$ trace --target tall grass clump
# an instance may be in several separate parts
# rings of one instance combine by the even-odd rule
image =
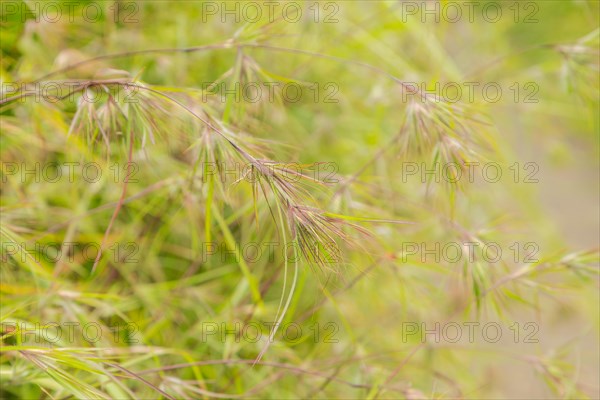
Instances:
[[[285,2],[299,14],[236,20],[221,18],[219,2],[105,2],[94,3],[101,11],[93,23],[80,15],[86,5],[74,4],[75,17],[49,21],[35,2],[13,2],[2,6],[0,129],[1,298],[0,394],[6,399],[353,398],[386,399],[465,398],[597,398],[599,394],[598,243],[598,3],[592,2],[501,4],[504,15],[496,24],[477,13],[474,19],[427,21],[409,15],[404,2]],[[475,88],[472,96],[438,89],[464,87],[465,81]],[[503,94],[492,101],[487,87],[501,88]],[[538,22],[529,24],[526,18],[533,9]]]

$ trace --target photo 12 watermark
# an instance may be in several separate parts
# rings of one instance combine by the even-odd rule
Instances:
[[[448,183],[453,184],[483,182],[488,184],[501,182],[506,183],[511,182],[517,184],[535,184],[539,183],[539,179],[538,174],[540,169],[539,164],[532,162],[515,162],[509,165],[504,165],[494,161],[482,162],[477,161],[449,162],[444,163],[440,162],[432,163],[407,161],[397,164],[400,170],[402,183],[409,183],[413,182],[422,183]]]
[[[334,1],[240,1],[202,1],[201,6],[201,13],[200,22],[205,23],[213,21],[221,23],[252,23],[281,21],[294,24],[308,21],[316,23],[333,24],[340,22],[340,2]]]
[[[533,81],[521,82],[503,82],[454,81],[450,82],[437,82],[433,83],[421,82],[404,82],[403,86],[406,90],[402,90],[402,101],[405,103],[409,101],[415,101],[425,103],[429,100],[442,101],[449,103],[486,103],[493,104],[503,101],[528,104],[528,103],[535,104],[539,103],[539,98],[538,94],[540,90],[539,84]]]
[[[280,323],[263,321],[242,323],[210,322],[205,321],[201,323],[201,329],[200,342],[204,343],[215,342],[225,343],[229,340],[238,343],[255,343],[263,341],[273,342],[277,340],[281,340],[293,344],[306,341],[310,341],[314,343],[322,343],[333,344],[339,342],[338,332],[340,332],[340,328],[338,324],[334,322],[328,322],[322,323],[318,322],[305,326],[295,322],[288,322]]]
[[[10,338],[20,343],[52,344],[73,345],[83,343],[94,344],[104,340],[114,343],[120,343],[129,345],[140,343],[140,339],[137,336],[139,329],[138,325],[131,322],[108,325],[97,322],[61,321],[49,321],[44,323],[14,322],[2,322],[0,325],[4,341]]]
[[[416,21],[423,23],[456,23],[465,22],[472,23],[481,22],[489,24],[494,24],[506,21],[529,24],[539,23],[539,15],[540,7],[538,3],[533,1],[468,1],[430,1],[423,0],[419,1],[399,1],[399,10],[401,21],[405,23]]]
[[[439,322],[431,323],[410,321],[412,322],[402,322],[401,327],[401,339],[402,343],[418,342],[423,343],[467,343],[471,344],[480,342],[491,343],[497,343],[503,338],[507,339],[510,338],[515,343],[535,344],[540,342],[537,336],[539,329],[539,325],[534,322],[527,322],[523,323],[515,322],[508,326],[495,322],[486,322],[470,321],[458,323],[459,322]]]
[[[0,177],[2,184],[6,183],[11,179],[15,179],[20,183],[85,183],[89,184],[100,182],[103,178],[113,183],[138,183],[136,176],[140,168],[137,162],[114,162],[103,165],[97,162],[47,162],[43,163],[37,162],[32,164],[23,162],[0,162]]]
[[[23,263],[31,261],[38,263],[47,263],[51,264],[62,263],[76,263],[81,264],[90,263],[95,261],[100,252],[104,258],[110,259],[113,263],[134,264],[139,262],[139,245],[135,242],[130,241],[126,242],[116,242],[105,244],[101,253],[101,244],[98,242],[79,242],[75,241],[53,242],[36,242],[32,244],[25,242],[10,242],[2,241],[0,244],[0,259],[3,263],[7,263],[11,260],[17,263]]]
[[[222,161],[218,162],[202,162],[202,182],[205,183],[213,179],[218,179],[221,183],[225,183],[229,181],[239,182],[241,181],[253,184],[261,181],[265,175],[275,176],[289,183],[295,183],[307,179],[325,184],[335,184],[339,182],[337,174],[339,168],[337,163],[333,162],[317,162],[309,165],[296,162],[274,162],[262,161],[258,167],[256,163],[227,162]]]
[[[505,245],[491,241],[487,242],[465,241],[452,241],[444,242],[437,241],[433,242],[404,242],[400,245],[401,251],[399,258],[401,262],[405,263],[416,259],[422,263],[433,262],[438,263],[442,262],[453,263],[475,262],[481,260],[487,263],[492,264],[511,261],[517,264],[522,264],[535,263],[539,262],[538,254],[540,249],[540,245],[533,241],[521,242],[515,242]]]
[[[56,103],[62,101],[77,102],[81,105],[90,104],[102,104],[109,100],[116,103],[133,104],[139,103],[140,85],[122,78],[120,79],[76,80],[62,80],[35,82],[1,82],[0,87],[0,101],[6,102],[11,101],[23,103],[28,102],[42,103],[40,102]]]
[[[255,264],[261,262],[273,262],[278,259],[287,259],[288,262],[292,263],[303,260],[311,262],[317,262],[321,264],[339,264],[342,259],[342,253],[337,243],[333,241],[329,241],[299,244],[295,242],[282,243],[278,241],[252,241],[241,243],[236,242],[233,246],[226,242],[211,241],[200,243],[200,252],[197,259],[202,262],[207,262],[213,260],[222,263],[243,261],[249,264]]]
[[[7,0],[0,2],[0,22],[5,23],[13,21],[24,22],[32,20],[38,23],[42,22],[49,23],[72,23],[82,21],[86,23],[100,23],[106,20],[111,20],[116,23],[129,24],[139,23],[140,9],[139,2],[133,1],[79,1],[75,0],[61,1],[15,1]]]
[[[339,89],[339,85],[334,82],[301,82],[255,81],[257,82],[233,82],[229,83],[223,82],[203,82],[200,86],[202,89],[202,100],[205,102],[212,98],[223,103],[229,101],[233,101],[237,103],[274,103],[278,101],[282,101],[286,103],[297,103],[301,102],[316,103],[329,103],[336,104],[340,102],[337,96]]]

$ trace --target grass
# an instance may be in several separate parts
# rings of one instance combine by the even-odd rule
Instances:
[[[56,23],[21,21],[19,15],[3,14],[0,111],[2,174],[0,206],[2,227],[0,394],[6,399],[251,398],[598,398],[598,274],[597,211],[582,205],[597,200],[598,132],[598,3],[592,2],[537,3],[539,23],[528,25],[508,17],[493,25],[484,20],[435,23],[405,22],[401,3],[383,2],[338,2],[338,23],[290,23],[284,17],[250,23],[222,23],[218,17],[201,24],[201,2],[140,2],[137,24],[111,19],[111,2],[101,3],[105,16],[95,25],[78,18]],[[429,89],[440,83],[495,82],[505,91],[500,102],[487,102],[480,94],[473,100],[452,101]],[[574,221],[591,221],[590,228],[568,229],[556,217],[563,212]],[[249,85],[263,92],[259,101],[248,101],[244,91]],[[302,90],[298,101],[285,91],[286,85]],[[455,166],[440,176],[438,166]]]

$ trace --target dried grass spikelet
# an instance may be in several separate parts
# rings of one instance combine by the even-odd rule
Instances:
[[[316,191],[325,189],[325,184],[317,179],[305,173],[316,165],[279,162],[265,158],[263,143],[259,140],[251,138],[247,141],[244,135],[234,131],[219,119],[208,117],[213,128],[218,129],[219,134],[215,134],[214,129],[203,128],[200,136],[190,148],[197,148],[198,154],[195,169],[202,170],[201,165],[207,163],[214,165],[217,171],[202,171],[203,183],[210,176],[218,175],[219,189],[224,196],[226,191],[224,184],[227,173],[221,170],[237,165],[235,171],[241,173],[232,185],[247,181],[252,187],[256,223],[259,224],[258,212],[259,192],[269,208],[272,219],[276,224],[281,220],[276,215],[280,209],[287,213],[288,218],[283,220],[286,225],[279,228],[291,231],[293,241],[297,241],[300,252],[307,262],[322,265],[339,262],[339,251],[336,241],[350,242],[350,236],[343,230],[344,226],[354,228],[361,232],[367,231],[342,219],[329,216],[325,211],[313,206],[317,201],[313,195]]]
[[[325,185],[320,181],[297,170],[289,167],[289,164],[267,160],[254,158],[248,155],[251,166],[248,173],[253,175],[249,180],[252,184],[256,215],[256,204],[258,200],[258,192],[262,194],[269,208],[273,220],[277,223],[276,210],[282,210],[287,213],[286,225],[279,228],[288,230],[298,245],[300,252],[308,263],[314,263],[323,267],[327,264],[336,263],[340,260],[338,242],[352,243],[351,237],[344,231],[344,227],[350,227],[362,233],[369,233],[356,225],[339,218],[332,217],[323,210],[314,206],[317,202],[313,195],[316,190],[323,189]],[[247,177],[243,176],[239,180]]]
[[[180,102],[169,95],[163,93],[140,81],[129,78],[117,78],[107,80],[95,81],[82,81],[81,86],[76,88],[73,92],[81,92],[81,96],[77,99],[77,109],[71,122],[68,134],[79,133],[86,135],[89,144],[94,144],[98,141],[103,141],[108,148],[114,139],[123,135],[129,130],[133,130],[136,143],[143,150],[148,143],[156,144],[159,139],[164,145],[173,142],[186,142],[185,146],[189,145],[190,140],[182,128],[186,120]],[[109,70],[105,73],[116,73],[122,76],[122,71]]]
[[[557,45],[552,48],[563,57],[562,74],[562,80],[567,92],[572,93],[585,103],[597,104],[599,100],[600,82],[599,76],[600,66],[599,56],[600,36],[600,28],[577,40],[574,44],[564,45]]]
[[[486,161],[489,155],[497,150],[495,141],[491,131],[492,124],[488,122],[486,116],[474,105],[448,102],[435,96],[422,96],[411,98],[407,106],[405,119],[396,141],[400,147],[399,156],[405,159],[415,158],[420,159],[424,158],[428,160],[427,168],[444,168],[445,172],[453,174],[442,181],[452,189],[461,188],[466,180],[459,178],[465,174],[470,164]]]
[[[432,97],[428,97],[424,100],[411,99],[407,107],[406,116],[407,120],[399,137],[402,155],[414,154],[427,156],[438,150],[441,163],[447,161],[477,159],[482,158],[482,152],[493,148],[493,141],[488,131],[490,124],[482,118],[481,113],[473,107],[463,104],[451,103]]]
[[[357,225],[338,218],[332,217],[322,210],[306,206],[290,205],[288,208],[288,222],[293,237],[297,240],[301,252],[307,261],[313,262],[324,268],[328,264],[335,264],[341,262],[341,254],[338,242],[353,245],[355,240],[345,231],[345,228],[351,228],[365,235],[371,235],[367,230]]]

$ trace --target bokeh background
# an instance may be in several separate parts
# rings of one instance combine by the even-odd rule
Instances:
[[[352,1],[207,2],[193,1],[1,2],[1,79],[2,237],[0,374],[3,398],[448,398],[497,399],[600,398],[599,300],[598,296],[599,184],[598,111],[599,3],[595,1],[510,1],[492,2]],[[300,164],[305,174],[330,181],[306,185],[302,204],[323,214],[340,251],[338,262],[290,261],[294,255],[288,246],[296,233],[271,187],[264,193],[246,181],[234,164],[248,162],[205,125],[207,120],[257,159]],[[490,162],[503,174],[496,182],[476,168],[473,183],[463,177],[455,184],[421,177],[435,162]],[[95,82],[118,81],[92,87],[119,98],[112,110],[105,94],[90,106],[81,100],[81,91],[59,101],[51,98],[57,87],[66,95],[65,82]],[[66,162],[99,165],[103,178],[91,183],[78,167],[72,180],[64,179]],[[480,253],[468,259],[466,243],[496,243],[502,260],[491,262]],[[290,303],[282,320],[283,327],[256,365],[252,365],[269,339],[270,328],[290,295]],[[251,262],[235,256],[240,247],[275,243]],[[201,168],[205,162],[225,162],[232,173],[223,181]],[[67,250],[67,241],[106,250],[98,263],[80,248]],[[261,101],[249,101],[235,85],[261,87]],[[441,250],[448,243],[458,244],[463,256],[456,261]],[[102,338],[90,342],[85,324],[99,328]],[[63,178],[53,182],[43,171],[61,169]],[[125,182],[128,162],[135,166],[135,181]],[[285,86],[302,89],[300,99],[280,90]],[[153,89],[129,92],[123,81]],[[256,342],[243,326],[261,327]],[[272,102],[265,81],[275,87]],[[75,323],[72,338],[65,327]]]

